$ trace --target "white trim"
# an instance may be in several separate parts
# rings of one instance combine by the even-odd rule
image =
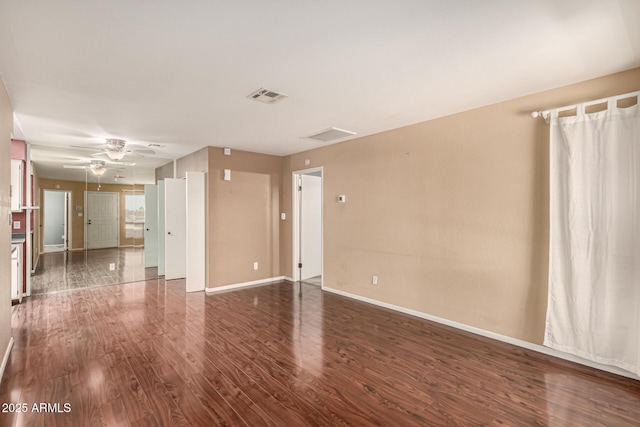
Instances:
[[[325,286],[323,290],[332,293],[396,311],[452,327],[520,347],[540,353],[569,361],[600,370],[637,380],[640,380],[640,378],[632,373],[612,366],[604,365],[547,347],[493,332],[471,326],[446,319],[431,315],[415,310],[399,306],[369,298]]]
[[[3,358],[2,363],[0,366],[0,384],[7,364],[9,359],[10,355],[14,342],[14,338],[10,336],[10,340],[9,342]]]
[[[291,282],[294,282],[294,279],[291,277],[283,276],[283,280]]]
[[[246,282],[239,283],[210,288],[209,287],[205,288],[205,293],[210,294],[232,290],[246,287],[250,287],[284,280],[286,278],[283,276],[275,277]]]

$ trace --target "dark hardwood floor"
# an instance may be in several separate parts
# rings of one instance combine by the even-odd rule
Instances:
[[[287,282],[207,296],[202,293],[185,294],[183,281],[156,280],[36,296],[13,308],[14,347],[0,387],[0,403],[28,403],[29,413],[0,413],[0,425],[135,426],[175,425],[196,426],[279,426],[386,425],[390,426],[483,425],[615,426],[638,425],[640,418],[640,382],[611,375],[321,291],[317,286],[304,285],[300,296],[296,286]],[[33,412],[33,403],[70,404],[71,412]]]
[[[31,291],[32,295],[114,284],[155,279],[159,277],[157,267],[144,268],[144,247],[122,247],[116,248],[55,252],[41,254],[35,273],[31,279]],[[110,270],[110,264],[114,264],[114,270]]]

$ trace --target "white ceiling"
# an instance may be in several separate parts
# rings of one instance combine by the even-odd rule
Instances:
[[[104,143],[104,138],[117,137],[143,146],[154,142],[166,145],[156,156],[175,159],[207,145],[284,155],[324,145],[301,138],[335,125],[363,136],[532,93],[640,66],[640,0],[401,0],[245,1],[71,0],[0,0],[0,74],[4,78],[22,133],[28,142],[47,147]],[[249,100],[245,96],[262,87],[288,94],[289,98],[273,106]]]

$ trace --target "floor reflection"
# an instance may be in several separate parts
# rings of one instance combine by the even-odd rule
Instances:
[[[620,422],[620,410],[625,407],[637,407],[640,402],[640,396],[634,391],[626,391],[618,386],[610,385],[596,378],[579,373],[573,374],[562,372],[544,374],[544,388],[546,401],[547,417],[546,422],[548,426],[587,425],[594,425],[593,419],[609,420],[608,425],[627,425]],[[596,390],[599,395],[611,396],[611,401],[595,399],[591,398]],[[637,420],[629,413],[628,425],[636,425]]]
[[[31,279],[31,291],[32,295],[68,290],[158,278],[158,269],[154,267],[144,268],[144,248],[113,248],[82,251],[72,251],[49,253],[45,253],[41,255],[35,275]]]
[[[298,284],[291,288],[293,304],[292,317],[293,326],[291,335],[296,360],[299,366],[316,376],[321,376],[323,372],[323,319],[324,313],[322,295],[315,291],[310,295],[304,290],[310,285]],[[302,285],[302,289],[298,288]]]

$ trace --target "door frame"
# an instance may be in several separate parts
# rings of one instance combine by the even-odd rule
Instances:
[[[325,258],[324,249],[324,175],[323,166],[293,171],[292,174],[292,254],[292,278],[293,282],[300,282],[300,270],[297,266],[299,262],[300,258],[300,194],[298,190],[300,176],[315,172],[320,172],[321,176],[321,213],[320,211],[321,224],[321,289],[324,289],[324,262]]]
[[[73,216],[73,209],[72,211],[73,204],[72,200],[73,195],[71,190],[46,189],[42,189],[42,197],[41,201],[43,208],[41,211],[41,224],[42,228],[41,233],[41,242],[39,242],[41,250],[40,253],[45,253],[44,234],[46,227],[45,217],[47,208],[44,200],[45,192],[52,192],[65,193],[65,198],[64,215],[65,221],[64,232],[65,238],[63,242],[63,249],[60,251],[55,251],[45,252],[48,253],[66,251],[70,250],[72,239],[72,228],[71,224]]]
[[[89,246],[88,242],[87,223],[88,219],[87,213],[89,212],[88,201],[88,193],[113,194],[117,195],[116,199],[117,225],[117,248],[120,248],[120,220],[121,222],[120,213],[120,192],[97,191],[85,190],[84,193],[84,233],[83,250],[91,250],[87,247]],[[100,247],[95,249],[101,249]]]

